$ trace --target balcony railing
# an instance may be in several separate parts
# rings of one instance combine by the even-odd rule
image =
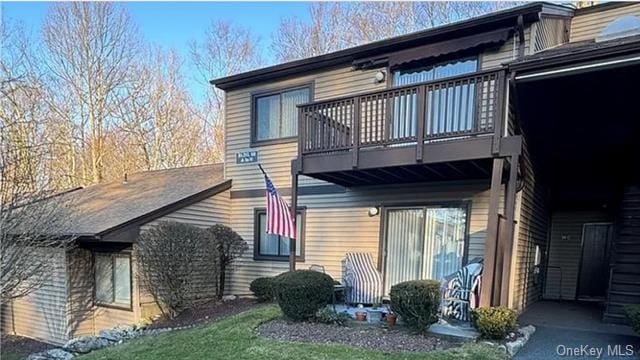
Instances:
[[[502,108],[500,102],[504,88],[504,71],[490,71],[470,74],[417,84],[311,103],[299,106],[300,151],[303,155],[336,152],[393,146],[413,145],[443,139],[475,136],[494,132],[499,133],[502,121]]]

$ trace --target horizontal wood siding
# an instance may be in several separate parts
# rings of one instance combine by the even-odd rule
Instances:
[[[540,21],[535,24],[535,34],[534,38],[533,51],[537,52],[568,42],[569,36],[570,18],[550,17],[545,17],[543,16]]]
[[[623,15],[631,15],[640,16],[640,3],[631,4],[631,5],[605,10],[582,14],[578,13],[571,21],[571,26],[570,41],[572,42],[593,39],[597,38],[601,32],[610,22]]]
[[[549,299],[574,300],[576,297],[576,292],[580,262],[582,251],[582,237],[583,225],[586,223],[599,222],[603,222],[607,220],[606,214],[601,211],[586,211],[562,211],[554,212],[552,216],[552,220],[547,273],[545,285],[544,298]]]
[[[517,58],[518,54],[518,39],[512,35],[504,44],[497,48],[493,49],[488,49],[481,54],[480,70],[486,70],[500,67],[504,64]],[[530,54],[531,48],[531,38],[532,26],[530,25],[525,28],[525,54]]]
[[[541,251],[546,250],[550,221],[549,197],[548,190],[541,182],[540,178],[536,175],[534,166],[529,156],[528,149],[525,142],[523,146],[523,154],[522,171],[524,175],[522,191],[518,198],[519,202],[518,207],[519,218],[515,236],[516,246],[515,257],[516,255],[513,294],[513,307],[522,310],[532,303],[540,299],[542,295],[542,274],[535,274],[535,249],[538,245]],[[544,258],[540,264],[544,265]]]
[[[471,209],[469,229],[469,258],[483,256],[487,221],[489,196],[488,184],[460,184],[456,185],[436,184],[418,184],[416,185],[375,187],[349,190],[344,194],[307,196],[299,196],[299,205],[306,207],[305,262],[298,262],[297,267],[303,270],[313,264],[322,265],[331,276],[338,280],[342,279],[341,262],[347,251],[360,251],[370,253],[377,263],[380,240],[380,216],[369,217],[366,210],[373,206],[418,203],[439,203],[453,201],[469,201]],[[245,255],[234,263],[230,276],[231,281],[227,292],[238,295],[249,295],[249,284],[253,279],[263,276],[273,276],[288,270],[287,262],[253,260],[254,209],[264,207],[264,198],[237,198],[232,200],[232,227],[249,243],[250,248]]]
[[[67,291],[66,258],[65,251],[61,249],[35,249],[33,256],[46,256],[51,262],[53,271],[47,277],[43,286],[26,296],[6,303],[2,305],[2,331],[9,334],[14,334],[43,341],[48,343],[59,344],[64,343],[67,339]]]

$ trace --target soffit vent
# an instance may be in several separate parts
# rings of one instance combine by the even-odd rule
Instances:
[[[604,41],[626,37],[636,35],[640,35],[640,17],[631,15],[626,15],[617,18],[608,24],[602,31],[596,39],[597,42]]]

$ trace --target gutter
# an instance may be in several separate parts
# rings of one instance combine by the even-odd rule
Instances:
[[[629,65],[640,64],[640,56],[610,60],[581,65],[566,67],[552,70],[544,71],[522,75],[516,75],[514,80],[522,82],[559,77],[565,75],[576,74],[596,70],[603,70]]]

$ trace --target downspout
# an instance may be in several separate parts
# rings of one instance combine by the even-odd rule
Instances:
[[[519,15],[517,19],[517,23],[516,30],[518,34],[518,59],[520,59],[524,57],[525,53],[525,37],[524,20],[522,15]]]

